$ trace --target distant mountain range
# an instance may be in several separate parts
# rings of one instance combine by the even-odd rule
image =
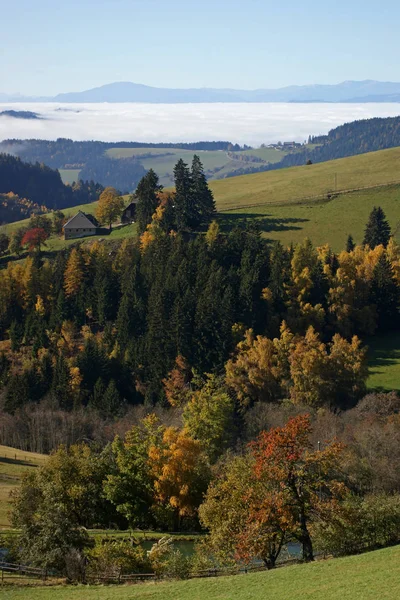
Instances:
[[[67,102],[71,103],[100,102],[183,103],[248,102],[293,102],[298,103],[337,102],[400,102],[400,83],[366,80],[364,81],[346,81],[342,83],[333,85],[318,85],[292,86],[276,89],[241,90],[205,88],[195,89],[177,89],[159,88],[128,82],[117,82],[80,92],[71,92],[58,94],[54,97],[31,97],[0,93],[0,102]]]

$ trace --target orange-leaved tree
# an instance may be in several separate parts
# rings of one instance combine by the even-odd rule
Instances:
[[[208,463],[200,443],[189,436],[187,432],[173,427],[167,427],[164,432],[162,444],[152,446],[149,450],[149,462],[154,479],[155,500],[168,509],[172,509],[174,529],[179,530],[181,517],[196,517],[198,507],[209,482],[209,470]]]
[[[347,490],[340,475],[340,458],[344,446],[333,440],[320,450],[313,449],[310,440],[312,430],[309,415],[301,415],[290,419],[285,427],[279,427],[261,433],[258,439],[250,445],[255,460],[254,473],[257,483],[249,495],[249,507],[248,530],[256,531],[262,527],[270,527],[278,532],[274,543],[278,545],[282,535],[287,534],[298,540],[302,545],[304,561],[313,560],[313,547],[310,532],[310,523],[313,518],[322,514],[326,517],[330,511],[335,510],[337,503]],[[242,543],[244,552],[248,551],[249,539],[245,534]]]

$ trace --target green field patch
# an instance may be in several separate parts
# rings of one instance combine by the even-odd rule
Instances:
[[[369,367],[370,371],[367,385],[369,390],[381,390],[385,392],[395,390],[400,391],[400,335],[397,331],[393,333],[370,338],[367,342],[369,349]]]
[[[188,580],[179,582],[165,582],[118,586],[73,586],[4,588],[2,595],[8,600],[93,600],[204,600],[288,600],[394,600],[400,597],[400,546],[385,549],[356,556],[318,561],[312,564],[287,567],[265,572],[224,577]]]
[[[80,169],[59,169],[59,172],[63,183],[67,184],[71,184],[78,181],[79,179]]]
[[[257,148],[255,149],[246,150],[242,152],[238,152],[237,154],[242,154],[246,156],[254,156],[261,159],[267,163],[274,164],[281,161],[287,154],[287,152],[282,150],[277,150],[274,148]]]

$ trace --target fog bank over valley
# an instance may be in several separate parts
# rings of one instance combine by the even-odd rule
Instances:
[[[60,137],[81,140],[163,142],[177,142],[227,140],[242,144],[256,145],[288,141],[302,142],[310,135],[325,134],[331,129],[343,123],[365,118],[396,116],[400,114],[400,104],[393,103],[330,104],[326,103],[314,104],[268,103],[250,104],[246,103],[196,104],[150,104],[128,103],[115,104],[15,103],[2,103],[0,107],[0,113],[12,109],[16,111],[31,111],[42,117],[37,119],[21,119],[4,115],[0,117],[0,140],[13,138],[26,139],[33,138],[54,140]]]

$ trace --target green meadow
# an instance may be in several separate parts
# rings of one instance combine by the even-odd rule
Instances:
[[[367,385],[370,390],[375,389],[385,391],[398,390],[400,393],[400,336],[398,332],[374,337],[366,341],[369,349],[369,366],[370,372]]]
[[[286,245],[300,243],[305,237],[309,237],[315,245],[322,245],[328,242],[334,251],[343,250],[348,236],[351,233],[356,243],[362,243],[365,226],[372,208],[378,205],[382,207],[389,221],[393,232],[397,231],[397,237],[400,242],[400,185],[391,185],[378,188],[349,193],[339,194],[331,199],[322,199],[318,201],[306,201],[294,203],[284,203],[273,205],[266,204],[254,207],[242,207],[232,210],[225,210],[219,213],[219,222],[222,230],[229,230],[235,225],[243,224],[246,219],[255,219],[259,224],[264,236],[271,240],[279,240]]]
[[[237,177],[211,182],[210,186],[214,193],[217,200],[219,210],[227,210],[256,205],[292,204],[309,199],[316,201],[335,191],[344,191],[373,186],[384,185],[395,182],[400,183],[400,147],[311,165],[307,165]]]
[[[0,591],[1,597],[6,600],[93,600],[204,600],[286,600],[395,600],[400,597],[400,546],[389,548],[356,556],[318,561],[312,564],[291,566],[277,569],[273,571],[216,578],[194,579],[177,582],[165,582],[118,586],[47,586],[5,587]]]

